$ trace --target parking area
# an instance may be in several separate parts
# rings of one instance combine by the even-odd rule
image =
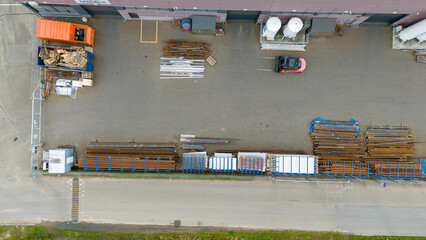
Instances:
[[[425,155],[423,120],[426,116],[425,95],[426,72],[423,65],[415,62],[411,53],[392,50],[390,46],[391,29],[381,25],[366,25],[358,29],[345,29],[344,35],[321,39],[312,39],[305,52],[261,51],[259,45],[259,26],[249,21],[227,22],[225,36],[196,35],[173,28],[171,22],[159,22],[158,44],[140,43],[140,21],[124,21],[115,17],[100,16],[90,24],[96,29],[95,48],[95,87],[80,90],[76,100],[66,97],[51,95],[44,102],[43,139],[46,148],[52,148],[62,144],[75,144],[81,152],[87,143],[96,138],[101,141],[176,141],[180,133],[195,134],[199,136],[236,138],[241,140],[225,147],[237,149],[247,148],[256,149],[298,149],[311,153],[313,147],[308,134],[309,122],[319,116],[331,119],[358,119],[362,125],[372,123],[397,125],[403,123],[413,128],[417,142],[417,156]],[[171,39],[208,42],[218,63],[213,67],[207,66],[204,79],[185,79],[159,80],[159,61],[161,54],[162,42]],[[260,68],[273,68],[274,61],[258,57],[285,55],[305,57],[308,67],[303,74],[277,74],[273,72],[256,71]]]

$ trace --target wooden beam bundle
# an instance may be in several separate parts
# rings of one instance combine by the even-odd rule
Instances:
[[[414,140],[411,128],[402,126],[366,126],[364,133],[364,141],[367,148],[367,152],[368,156],[364,159],[369,160],[381,160],[390,161],[401,160],[405,161],[414,154]]]

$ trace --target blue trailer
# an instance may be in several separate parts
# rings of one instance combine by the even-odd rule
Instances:
[[[77,51],[76,49],[64,48],[60,47],[40,46],[38,46],[37,65],[41,67],[52,69],[62,70],[71,71],[93,71],[94,61],[94,55],[93,53],[86,50],[83,50],[86,52],[87,56],[87,62],[85,68],[71,68],[60,66],[49,66],[45,65],[43,61],[39,55],[42,48],[53,49],[63,49],[69,51]]]

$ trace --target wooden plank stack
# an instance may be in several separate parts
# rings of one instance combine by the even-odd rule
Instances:
[[[368,156],[364,159],[371,161],[371,160],[398,161],[405,161],[414,154],[414,140],[411,128],[403,126],[366,126],[364,133],[364,141],[367,148],[367,152]]]
[[[319,160],[328,160],[332,161],[337,160],[351,160],[349,161],[359,160],[366,155],[363,143],[359,136],[359,124],[357,120],[343,121],[329,120],[318,118],[312,121],[310,134],[313,142],[314,149],[314,153],[319,156]]]
[[[42,47],[39,53],[39,56],[43,61],[46,66],[60,66],[70,68],[79,68],[84,69],[88,61],[86,51],[81,48],[68,49],[54,48],[50,48]]]
[[[183,41],[171,40],[165,42],[165,48],[162,48],[163,52],[163,57],[175,57],[179,58],[182,57],[185,59],[193,59],[204,60],[211,55],[212,55],[212,53],[208,47],[208,43],[198,42],[191,42]]]
[[[102,170],[170,170],[174,170],[176,165],[177,157],[175,143],[140,143],[134,142],[128,143],[106,142],[90,142],[85,152],[85,154],[81,155],[78,161],[77,166],[80,168],[86,168]]]

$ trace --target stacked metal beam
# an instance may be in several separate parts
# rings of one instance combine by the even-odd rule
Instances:
[[[342,175],[346,176],[350,175],[357,176],[355,175],[361,176],[359,175],[364,176],[371,171],[371,169],[366,163],[359,161],[329,161],[319,160],[318,163],[318,172],[319,172],[326,175]]]
[[[172,41],[166,41],[165,44],[165,48],[162,48],[163,56],[160,60],[160,79],[196,79],[203,78],[205,69],[204,65],[205,61],[212,53],[208,48],[208,44],[200,42]]]
[[[178,58],[182,57],[186,59],[199,59],[204,60],[209,56],[213,54],[208,47],[208,43],[198,42],[191,42],[183,41],[171,40],[165,42],[165,48],[162,48],[163,52],[163,57],[167,57]]]
[[[205,69],[204,64],[205,60],[197,60],[178,58],[171,58],[161,57],[160,66],[160,79],[198,79],[203,78]]]
[[[177,157],[175,143],[138,143],[134,142],[128,143],[107,143],[93,142],[88,144],[88,146],[85,152],[79,159],[77,166],[80,168],[88,169],[105,170],[155,170],[159,171],[164,170],[171,170],[175,169]]]
[[[414,140],[411,128],[402,126],[366,126],[364,133],[364,139],[367,150],[368,156],[364,159],[369,160],[381,160],[392,161],[401,160],[405,161],[414,154]]]
[[[314,149],[314,153],[319,156],[319,160],[349,160],[351,161],[358,160],[364,156],[365,152],[362,140],[359,137],[359,124],[357,120],[343,121],[328,120],[320,118],[312,120],[310,133],[313,143]]]

